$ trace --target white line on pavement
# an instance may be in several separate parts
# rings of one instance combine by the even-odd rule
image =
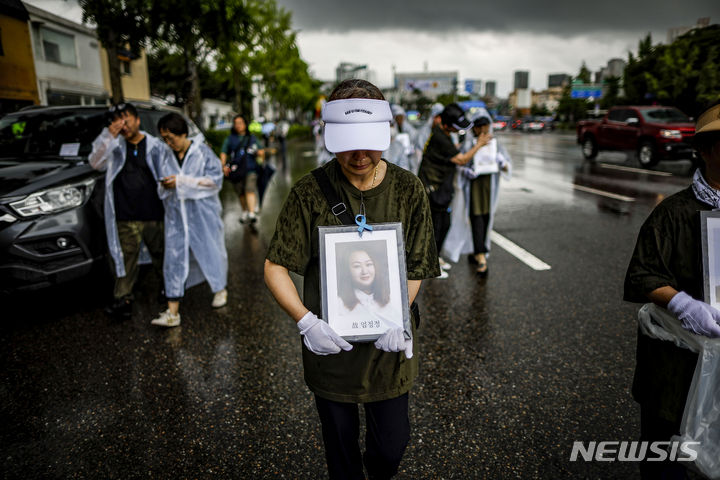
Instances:
[[[308,157],[316,155],[314,151],[305,151],[300,154],[304,157]]]
[[[668,172],[662,172],[636,168],[602,163],[598,164],[603,168],[639,173],[643,173],[651,175],[664,176],[673,176],[673,174]]]
[[[594,194],[621,201],[628,202],[634,202],[636,198],[629,197],[591,188],[578,185],[572,185],[573,189],[582,191],[588,193]]]
[[[550,270],[551,266],[542,261],[524,249],[493,230],[491,233],[491,241],[508,252],[533,269],[539,271],[546,270]]]

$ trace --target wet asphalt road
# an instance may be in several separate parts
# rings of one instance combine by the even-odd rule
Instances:
[[[493,248],[488,279],[478,280],[464,258],[454,265],[447,280],[425,281],[419,299],[423,318],[417,341],[421,371],[410,397],[412,434],[398,479],[539,478],[636,478],[637,466],[625,463],[569,462],[572,441],[635,440],[639,434],[639,410],[629,394],[634,364],[636,306],[622,302],[622,281],[640,224],[658,201],[690,184],[690,162],[662,162],[657,170],[668,175],[634,171],[635,161],[622,154],[601,154],[596,164],[586,163],[570,134],[498,134],[514,159],[514,179],[503,184],[494,230],[551,266],[551,270],[535,271],[496,244]],[[181,307],[182,327],[165,331],[148,323],[162,308],[155,296],[161,282],[150,271],[139,286],[132,320],[119,323],[107,318],[102,311],[110,286],[99,277],[48,291],[3,300],[0,346],[0,411],[3,478],[182,478],[313,479],[326,477],[319,425],[312,397],[303,382],[299,337],[295,326],[274,303],[262,280],[263,259],[277,214],[291,183],[314,166],[311,143],[295,143],[289,154],[290,171],[277,174],[267,195],[257,234],[239,223],[239,205],[231,189],[222,192],[230,267],[228,307],[212,310],[210,289],[204,284],[189,290]],[[611,199],[588,188],[620,195]]]

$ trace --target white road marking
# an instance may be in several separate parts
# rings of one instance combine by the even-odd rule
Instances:
[[[551,266],[537,258],[526,250],[501,235],[495,231],[491,231],[491,241],[533,269],[539,271],[546,270],[550,270]]]
[[[598,164],[603,168],[612,169],[637,173],[643,173],[651,175],[664,176],[673,176],[673,174],[668,172],[664,172],[641,169],[630,167],[609,164],[603,163]]]
[[[617,200],[627,202],[634,202],[636,198],[629,197],[608,192],[578,185],[572,185],[573,189],[593,194],[598,195]]]
[[[314,151],[305,151],[304,153],[303,151],[301,155],[304,157],[308,157],[316,155]]]

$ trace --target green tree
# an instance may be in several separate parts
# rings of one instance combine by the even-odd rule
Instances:
[[[605,80],[605,85],[606,87],[603,96],[600,101],[600,105],[602,109],[607,109],[618,104],[619,103],[620,81],[621,79],[618,77],[610,77]]]
[[[108,65],[112,99],[113,103],[119,103],[124,101],[124,94],[121,80],[120,61],[117,56],[121,49],[128,49],[137,56],[145,45],[151,30],[148,21],[151,5],[148,0],[79,0],[83,13],[83,22],[90,22],[95,24],[98,37],[107,52]]]
[[[172,2],[154,2],[151,21],[158,48],[164,48],[172,53],[179,53],[182,58],[184,82],[180,97],[191,118],[200,124],[202,118],[200,76],[200,69],[215,52],[228,50],[245,35],[252,20],[248,13],[245,0],[177,0]]]
[[[711,103],[720,99],[720,47],[717,41],[720,36],[720,25],[712,25],[705,28],[695,29],[675,40],[672,44],[652,46],[651,39],[649,35],[639,42],[637,58],[629,52],[628,63],[623,74],[625,97],[622,102],[632,104],[644,104],[657,102],[676,107],[691,116],[697,116]]]
[[[576,79],[582,82],[582,83],[587,84],[591,83],[591,73],[589,69],[587,67],[585,62],[583,60],[580,70]]]

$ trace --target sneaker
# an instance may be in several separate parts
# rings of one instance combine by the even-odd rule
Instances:
[[[435,278],[446,279],[450,276],[449,275],[448,272],[444,270],[441,269],[441,274],[437,277]]]
[[[257,222],[257,217],[255,213],[253,212],[248,215],[247,220],[250,224]]]
[[[441,270],[448,270],[452,268],[452,265],[440,257],[438,257],[439,262]]]
[[[213,308],[219,308],[225,306],[227,303],[227,291],[228,290],[224,289],[220,291],[216,293],[215,293],[211,304]]]
[[[248,217],[248,212],[244,211],[243,211],[240,216],[239,221],[242,224],[247,223]]]
[[[180,314],[173,314],[168,310],[160,313],[159,317],[152,320],[150,324],[154,325],[168,327],[175,327],[180,325]]]

